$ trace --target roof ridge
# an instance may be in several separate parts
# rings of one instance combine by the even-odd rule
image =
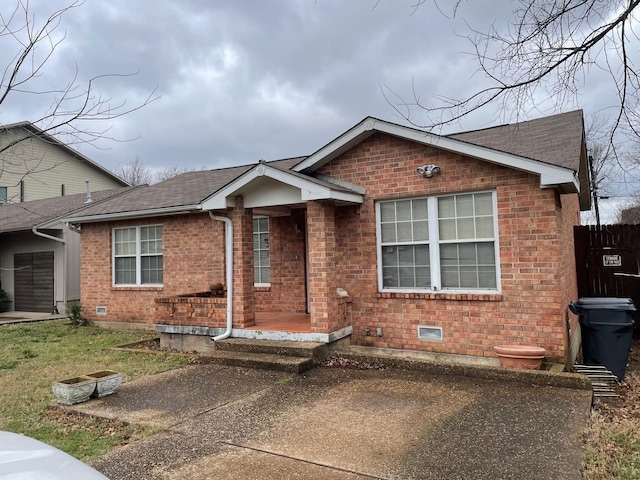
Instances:
[[[532,119],[520,121],[512,123],[508,123],[481,128],[461,131],[445,134],[443,136],[449,137],[466,134],[479,132],[496,129],[512,126],[517,126],[533,122],[542,121],[548,121],[552,118],[571,114],[581,112],[583,112],[583,109],[576,109],[567,112],[563,112],[556,114],[541,117],[537,117]]]

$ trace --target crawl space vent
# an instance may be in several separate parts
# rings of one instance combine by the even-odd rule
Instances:
[[[443,336],[442,327],[424,326],[418,326],[418,335],[419,339],[423,340],[432,341],[442,341]]]

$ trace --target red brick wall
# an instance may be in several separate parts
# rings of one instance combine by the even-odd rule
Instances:
[[[537,176],[376,133],[371,137],[322,168],[321,173],[366,187],[365,203],[359,207],[336,207],[336,285],[346,289],[352,297],[353,344],[494,357],[493,345],[511,343],[539,345],[547,349],[548,357],[555,359],[564,356],[566,301],[575,291],[575,274],[569,265],[573,259],[572,240],[568,235],[570,225],[578,222],[577,195],[563,196],[561,209],[554,189],[541,189]],[[490,295],[423,294],[383,294],[378,292],[374,201],[415,196],[486,190],[497,191],[502,293]],[[417,325],[443,327],[443,342],[418,340]],[[441,167],[441,175],[426,180],[415,173],[419,166],[432,163]],[[383,327],[383,337],[365,336],[366,327],[375,332],[375,327]]]
[[[567,306],[571,301],[575,301],[578,297],[577,284],[577,277],[575,259],[574,234],[573,229],[574,225],[578,225],[580,221],[579,202],[577,195],[562,195],[558,215],[559,215],[561,231],[560,243],[561,261],[561,269],[559,273],[559,277],[561,286],[561,301],[562,305]],[[566,321],[570,322],[571,331],[575,332],[579,327],[578,317],[569,313],[569,309],[565,309]],[[567,347],[570,340],[568,336],[568,327],[565,330],[565,340]]]
[[[206,291],[211,283],[224,281],[224,236],[222,223],[211,220],[207,214],[196,214],[192,215],[171,216],[131,221],[109,222],[83,225],[81,239],[81,300],[84,315],[92,321],[155,324],[154,316],[155,306],[153,298],[193,292]],[[135,226],[161,223],[163,230],[164,285],[160,287],[113,287],[112,282],[112,228]],[[96,315],[96,306],[107,306],[107,315]]]
[[[255,289],[255,302],[257,311],[272,312],[295,312],[302,313],[306,312],[305,245],[305,209],[293,209],[290,216],[269,218],[269,247],[271,271],[271,278],[270,287],[265,288],[261,287]]]

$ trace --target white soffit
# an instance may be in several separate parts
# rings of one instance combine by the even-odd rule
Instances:
[[[311,171],[319,168],[358,144],[376,132],[380,132],[426,145],[523,171],[540,175],[540,187],[552,187],[570,184],[574,186],[576,192],[580,191],[579,182],[574,171],[570,169],[485,147],[411,128],[368,117],[358,124],[292,168],[295,172]]]

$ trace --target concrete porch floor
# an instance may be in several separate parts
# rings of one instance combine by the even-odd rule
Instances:
[[[255,312],[255,325],[246,327],[246,330],[277,331],[295,333],[311,333],[311,326],[310,315],[305,313],[273,312]]]

